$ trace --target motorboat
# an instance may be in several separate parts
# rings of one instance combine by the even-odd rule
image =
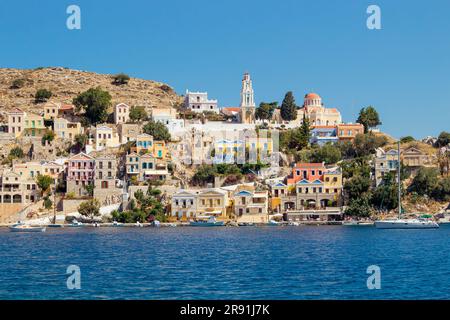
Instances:
[[[191,221],[189,225],[191,226],[208,227],[223,226],[225,225],[223,221],[217,221],[217,220],[214,216],[211,216],[207,217],[198,217],[198,220],[194,221]]]
[[[46,227],[44,226],[33,226],[25,224],[19,223],[21,224],[16,224],[9,227],[10,231],[15,232],[44,232],[46,231]]]

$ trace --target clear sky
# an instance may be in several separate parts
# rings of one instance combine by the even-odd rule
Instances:
[[[15,0],[0,2],[0,67],[31,68],[42,66],[60,66],[103,73],[125,72],[131,76],[167,82],[181,95],[186,89],[208,91],[210,97],[219,100],[219,106],[238,106],[242,74],[246,71],[250,72],[253,79],[256,101],[282,101],[286,91],[292,90],[299,105],[305,93],[312,91],[320,94],[326,106],[339,108],[345,121],[354,122],[361,107],[373,104],[379,112],[383,123],[382,130],[396,137],[410,134],[417,138],[437,134],[444,130],[450,131],[450,0],[423,1],[301,0],[132,0],[125,1],[87,0]],[[381,9],[382,30],[369,30],[366,26],[367,6],[376,3]],[[81,7],[81,30],[68,30],[66,26],[66,9],[71,3]]]

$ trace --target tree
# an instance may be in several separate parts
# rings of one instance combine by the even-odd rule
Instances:
[[[49,90],[45,89],[40,89],[36,91],[35,96],[35,103],[40,103],[45,102],[49,99],[51,98],[52,94],[53,93]]]
[[[310,133],[310,129],[311,131],[309,119],[304,113],[303,116],[302,122],[300,127],[300,131],[302,138],[303,142],[302,144],[304,147],[308,146],[310,139],[311,134]]]
[[[368,157],[360,157],[353,159],[349,160],[345,160],[339,163],[339,165],[342,171],[344,180],[345,179],[349,179],[356,176],[361,176],[366,178],[370,178],[371,169],[369,164],[369,160]]]
[[[285,96],[282,103],[281,107],[281,111],[280,111],[282,119],[286,121],[291,121],[296,119],[297,117],[297,107],[295,103],[295,99],[292,92],[288,91]]]
[[[402,137],[401,136],[400,141],[402,144],[411,142],[415,141],[414,137],[410,136],[404,136],[406,137]]]
[[[163,124],[159,122],[150,121],[144,126],[143,131],[146,133],[152,136],[153,136],[154,140],[164,141],[168,142],[171,138],[170,134],[166,126]]]
[[[367,196],[362,196],[362,197],[351,199],[349,204],[346,208],[344,213],[348,216],[361,217],[369,217],[372,210],[372,208],[370,204],[370,198]]]
[[[269,103],[261,102],[258,108],[256,109],[255,114],[256,119],[265,120],[270,120],[272,117],[275,109],[277,108],[278,104],[277,102],[273,102]]]
[[[385,146],[387,143],[387,138],[384,136],[378,136],[370,132],[366,134],[358,134],[355,136],[354,143],[355,152],[358,157],[364,156],[368,156],[375,153],[377,148]]]
[[[145,107],[141,106],[132,106],[130,110],[129,117],[132,122],[139,122],[148,119],[148,115],[145,109]]]
[[[330,143],[327,143],[321,147],[315,148],[312,153],[312,158],[311,160],[318,163],[325,162],[325,164],[332,164],[336,163],[341,160],[341,153],[339,148],[335,146]]]
[[[359,198],[364,194],[368,192],[371,184],[370,178],[365,176],[359,175],[357,175],[346,181],[344,185],[344,189],[347,195],[350,200]]]
[[[217,174],[217,170],[215,166],[206,165],[202,165],[197,168],[197,169],[195,173],[192,178],[192,181],[191,181],[193,185],[204,185],[208,183],[212,183],[214,182],[214,178]]]
[[[434,188],[432,192],[432,196],[435,200],[442,201],[450,201],[450,177],[446,177],[446,178],[440,180]]]
[[[92,199],[81,203],[78,208],[78,213],[82,216],[87,218],[92,221],[95,217],[100,216],[100,204],[98,200],[96,199]]]
[[[364,127],[364,133],[368,133],[370,129],[382,124],[379,117],[378,113],[374,107],[370,106],[366,107],[368,108],[362,108],[360,111],[359,116],[357,120],[357,122],[363,125]]]
[[[42,139],[42,143],[44,146],[46,141],[50,142],[54,140],[55,136],[55,134],[53,130],[46,130],[46,131],[43,136]]]
[[[47,175],[38,175],[36,179],[36,183],[40,190],[41,190],[41,194],[42,196],[44,195],[50,190],[50,186],[54,183],[54,179],[51,177]]]
[[[50,196],[49,198],[48,196],[43,199],[44,200],[43,203],[44,208],[48,210],[49,209],[52,207],[53,203],[50,198]]]
[[[24,153],[22,149],[20,147],[16,146],[10,150],[9,157],[14,158],[22,158],[24,157]]]
[[[84,92],[80,94],[75,98],[73,99],[73,103],[76,107],[78,111],[82,109],[85,111],[85,117],[93,124],[106,121],[108,117],[108,109],[111,104],[111,96],[108,92],[103,90],[99,87],[95,88],[91,88]]]
[[[74,138],[75,144],[79,150],[80,150],[84,149],[88,141],[88,136],[85,134],[76,134]]]
[[[450,145],[450,132],[446,132],[444,131],[440,133],[436,142],[436,146],[439,147],[443,147],[448,145],[449,143]]]
[[[437,169],[433,168],[421,167],[417,173],[408,189],[409,192],[415,192],[420,195],[426,195],[431,196],[437,185],[437,177],[439,173]]]
[[[113,84],[117,85],[121,85],[128,84],[130,78],[127,74],[121,73],[119,73],[113,77]]]
[[[394,182],[395,176],[389,173],[385,175],[382,183],[375,189],[372,195],[371,200],[372,204],[376,207],[381,210],[391,210],[398,207],[398,184]]]
[[[93,196],[95,187],[96,186],[92,183],[88,183],[90,184],[86,184],[85,187],[84,187],[89,196]]]

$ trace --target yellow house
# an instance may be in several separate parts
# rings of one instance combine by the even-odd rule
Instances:
[[[166,145],[164,141],[154,141],[153,144],[153,155],[155,158],[162,159],[166,158],[167,150]]]
[[[54,121],[54,131],[57,138],[63,139],[67,139],[73,141],[76,135],[82,134],[83,133],[83,129],[80,122],[71,122],[64,118],[55,118]]]
[[[324,192],[327,193],[333,193],[337,195],[335,196],[340,196],[342,192],[343,186],[342,176],[342,172],[338,170],[332,170],[324,172],[323,180]]]
[[[116,147],[120,145],[119,137],[116,130],[115,129],[115,125],[114,127],[106,124],[96,125],[95,136],[96,150],[98,151],[107,148],[112,147]]]
[[[197,211],[197,215],[204,216],[214,216],[219,217],[226,218],[227,214],[228,196],[228,192],[218,189],[205,189],[198,193]]]
[[[74,107],[73,105],[57,103],[53,102],[49,102],[44,105],[44,119],[47,120],[54,120],[59,117],[65,116],[69,116],[74,114]]]
[[[33,114],[26,114],[24,122],[24,127],[23,134],[26,136],[40,136],[44,134],[47,129],[45,126],[44,122],[44,118],[41,116]]]

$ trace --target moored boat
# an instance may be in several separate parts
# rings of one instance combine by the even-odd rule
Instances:
[[[46,227],[40,226],[33,226],[25,224],[16,224],[9,227],[10,231],[15,232],[44,232],[46,231]]]
[[[205,217],[198,217],[198,220],[194,221],[191,221],[189,225],[192,226],[208,227],[223,226],[225,225],[223,221],[217,221],[215,217],[213,216],[209,216]]]

